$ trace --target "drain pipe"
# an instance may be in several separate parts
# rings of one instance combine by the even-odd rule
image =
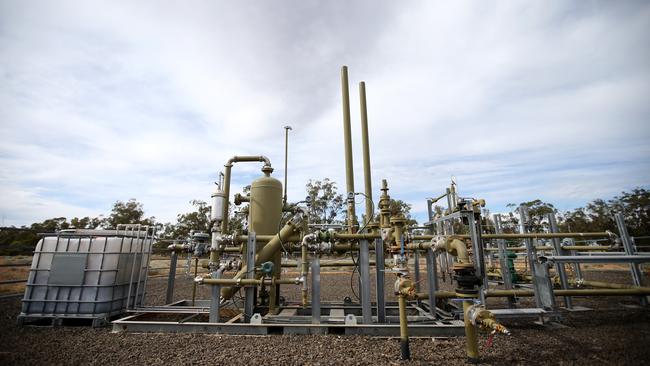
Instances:
[[[356,217],[354,201],[354,176],[351,134],[350,108],[349,95],[348,74],[348,70],[347,66],[342,66],[341,71],[342,100],[343,112],[344,149],[345,153],[346,179],[347,216],[348,233],[356,233],[355,226]]]

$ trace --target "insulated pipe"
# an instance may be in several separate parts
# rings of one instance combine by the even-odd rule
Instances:
[[[359,82],[360,104],[361,126],[362,143],[363,157],[364,171],[365,201],[365,212],[366,222],[370,222],[373,215],[372,188],[370,154],[369,146],[368,123],[366,97],[365,81]]]
[[[224,184],[224,190],[225,198],[222,213],[223,220],[221,226],[221,233],[227,233],[228,229],[228,221],[229,199],[231,179],[231,170],[234,163],[241,162],[264,162],[264,167],[271,167],[271,163],[269,159],[265,156],[234,156],[228,160],[224,166],[225,167]]]
[[[282,242],[284,242],[290,237],[299,232],[299,221],[302,221],[301,216],[298,216],[296,223],[292,222],[293,218],[289,220],[276,236],[271,240],[257,253],[254,265],[257,266],[264,262],[272,260],[274,256],[282,247]],[[224,287],[221,292],[221,297],[226,300],[231,298],[238,287],[234,286],[232,287]],[[245,265],[232,279],[239,279],[246,275],[249,266]]]
[[[351,133],[350,106],[349,97],[348,72],[347,66],[342,66],[341,71],[342,100],[343,114],[344,147],[345,153],[346,179],[346,198],[349,198],[348,195],[355,192],[354,185],[354,176]],[[347,217],[348,233],[355,233],[355,208],[353,200],[347,199]]]

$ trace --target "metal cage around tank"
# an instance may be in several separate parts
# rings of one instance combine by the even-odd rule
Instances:
[[[55,234],[45,234],[36,246],[22,304],[22,311],[18,318],[19,324],[29,321],[44,319],[52,320],[73,319],[82,319],[91,320],[94,326],[102,325],[109,321],[111,317],[124,313],[127,309],[143,306],[151,252],[155,229],[147,226],[135,225],[119,225],[117,230],[65,230]]]

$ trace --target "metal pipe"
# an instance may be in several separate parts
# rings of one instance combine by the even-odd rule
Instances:
[[[406,309],[406,296],[400,293],[398,296],[399,310],[400,337],[400,354],[402,360],[410,360],[410,353],[408,333],[408,321]]]
[[[580,246],[562,246],[561,248],[564,250],[590,251],[605,251],[613,249],[613,247],[607,246],[591,246],[584,245]],[[540,251],[550,251],[554,249],[552,246],[534,246],[533,249]],[[516,252],[522,252],[526,251],[526,247],[508,247],[506,250]],[[483,250],[495,252],[499,250],[496,248],[486,248]]]
[[[352,267],[358,265],[351,260],[322,260],[320,264],[321,267]],[[296,268],[300,263],[294,260],[288,260],[282,262],[282,267],[291,268]],[[372,266],[377,262],[370,260],[369,264]]]
[[[223,207],[222,211],[222,215],[223,219],[221,225],[221,233],[228,233],[228,223],[229,219],[228,215],[229,205],[229,199],[231,179],[231,170],[234,163],[241,162],[264,162],[264,167],[271,167],[271,163],[269,159],[265,156],[259,155],[261,156],[234,156],[229,159],[224,166],[225,167],[224,184],[224,190],[225,198]]]
[[[192,306],[196,305],[195,304],[196,296],[196,286],[197,286],[196,282],[193,282],[192,295]],[[199,258],[197,257],[195,257],[194,273],[194,277],[197,277],[198,275],[198,264]]]
[[[591,232],[589,233],[526,233],[504,234],[482,234],[481,238],[486,240],[491,239],[541,239],[564,238],[591,238],[612,237],[614,234],[610,232]],[[410,237],[413,240],[430,240],[434,238],[434,235],[415,235]],[[450,235],[452,236],[461,239],[469,238],[469,235]]]
[[[555,296],[637,296],[650,295],[650,289],[646,288],[630,288],[628,289],[569,289],[565,290],[561,289],[555,290],[553,292]],[[530,297],[534,296],[534,291],[517,289],[518,290],[488,290],[486,293],[486,297],[509,297],[513,296],[518,297]],[[435,293],[437,298],[450,298],[457,297],[455,293],[447,291],[438,291]],[[424,299],[428,299],[428,293],[417,293],[415,298]]]
[[[371,171],[368,126],[367,108],[365,82],[359,82],[360,103],[361,129],[364,171],[364,181],[366,201],[365,202],[365,210],[366,222],[370,222],[373,215],[372,188]]]
[[[285,159],[284,164],[285,162],[284,177],[284,188],[283,203],[283,207],[286,206],[287,202],[287,189],[288,167],[288,138],[289,130],[292,130],[291,126],[286,126],[284,127],[285,131]]]
[[[349,195],[355,193],[354,184],[354,176],[351,133],[350,107],[349,96],[348,73],[347,66],[342,66],[341,71],[342,100],[343,114],[344,147],[345,155],[346,177],[346,188],[347,208],[347,215],[348,233],[355,233],[355,210],[354,201],[349,199]]]
[[[463,317],[465,329],[466,343],[466,349],[467,359],[469,363],[475,364],[479,362],[478,339],[475,326],[471,323],[468,311],[473,304],[472,299],[463,299]]]
[[[606,256],[540,256],[539,260],[543,263],[547,261],[558,263],[570,263],[574,262],[585,263],[646,263],[650,262],[650,256],[626,255],[609,256],[605,255]]]
[[[199,284],[212,285],[222,285],[235,286],[239,287],[244,286],[260,285],[264,284],[268,285],[289,284],[300,284],[301,282],[299,278],[291,279],[286,279],[266,278],[262,279],[230,278],[225,279],[221,278],[220,279],[212,278],[200,278],[196,280]]]
[[[282,243],[295,234],[299,232],[299,223],[302,219],[299,213],[297,216],[288,221],[278,234],[263,247],[256,255],[255,266],[267,261],[272,260],[274,255],[282,248]],[[235,287],[227,287],[222,289],[221,296],[225,299],[230,299],[234,293],[236,289]],[[232,279],[238,279],[244,276],[247,272],[247,266],[251,264],[246,264]],[[297,223],[292,222],[295,218]]]

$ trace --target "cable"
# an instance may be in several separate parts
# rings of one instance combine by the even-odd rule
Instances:
[[[375,208],[374,201],[365,194],[360,192],[358,192],[354,194],[357,195],[363,195],[365,199],[370,201],[372,207],[372,211],[371,215],[366,221],[363,226],[359,230],[359,232],[362,232],[374,218],[375,214],[374,215]],[[356,200],[355,202],[354,201],[355,205],[357,204]]]
[[[354,254],[355,253],[351,252],[351,258],[354,264],[353,270],[350,277],[350,287],[353,294],[356,299],[360,302],[360,299],[358,295],[354,289],[353,282],[354,274],[358,267],[358,261],[355,262],[354,258]]]

